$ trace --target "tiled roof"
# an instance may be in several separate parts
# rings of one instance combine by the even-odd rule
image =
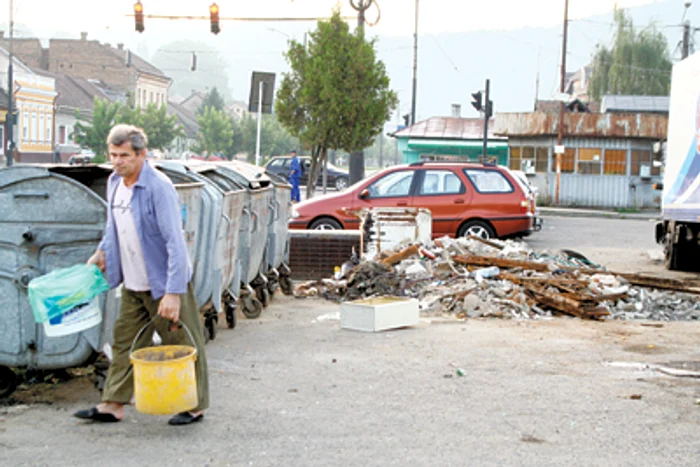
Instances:
[[[161,70],[132,52],[131,53],[131,64],[136,70],[158,76],[164,78],[168,78]],[[113,48],[109,45],[105,44],[102,46],[116,55],[126,63],[128,50],[123,49]]]
[[[393,135],[397,137],[402,137],[432,139],[471,140],[483,140],[484,120],[480,118],[437,117],[433,117],[426,120],[421,121],[411,126],[398,131]],[[493,133],[493,126],[494,118],[489,120],[489,128],[488,139],[494,138],[498,139]]]
[[[178,120],[182,124],[186,137],[191,138],[196,138],[199,128],[196,115],[191,112],[179,104],[178,104],[169,100],[167,110],[168,114],[177,116]]]

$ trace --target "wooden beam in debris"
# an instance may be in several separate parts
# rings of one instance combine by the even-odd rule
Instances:
[[[504,247],[496,243],[482,238],[478,236],[473,235],[469,235],[467,238],[471,240],[474,240],[482,243],[486,245],[497,249],[502,250]]]
[[[457,264],[480,266],[486,267],[493,266],[497,266],[501,268],[518,268],[539,271],[549,271],[548,265],[544,263],[537,263],[529,261],[515,260],[504,258],[499,258],[475,255],[456,255],[453,259]]]
[[[382,263],[392,266],[399,263],[404,260],[419,254],[419,245],[413,245],[405,249],[382,260]]]

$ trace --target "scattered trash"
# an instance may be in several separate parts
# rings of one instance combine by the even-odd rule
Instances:
[[[550,319],[558,314],[593,320],[612,319],[658,321],[700,320],[700,281],[669,279],[610,271],[574,251],[563,250],[556,253],[533,251],[526,243],[512,240],[485,240],[477,237],[457,238],[444,237],[431,242],[416,243],[400,242],[392,249],[379,252],[370,260],[359,260],[355,257],[352,262],[346,263],[341,279],[326,279],[302,283],[295,288],[295,296],[300,298],[317,295],[336,302],[387,296],[417,298],[421,316],[452,316],[460,319],[473,318]]]
[[[464,370],[460,368],[457,368],[456,371],[457,376],[462,377],[466,374]]]
[[[629,396],[629,399],[634,400],[640,400],[642,399],[642,395],[640,394],[634,394]]]

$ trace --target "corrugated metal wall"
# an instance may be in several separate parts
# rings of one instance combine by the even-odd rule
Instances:
[[[603,175],[561,174],[560,193],[560,205],[612,208],[645,208],[658,207],[660,202],[659,193],[653,189],[652,184],[662,181],[660,177],[655,177],[651,179],[644,179],[619,175]],[[549,196],[552,201],[555,197],[555,174],[548,174],[547,183]]]

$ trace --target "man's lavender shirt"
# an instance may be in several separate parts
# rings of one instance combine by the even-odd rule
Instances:
[[[163,174],[152,168],[148,161],[144,162],[137,181],[134,185],[134,189],[130,207],[142,247],[152,297],[157,300],[165,294],[184,294],[193,274],[182,229],[182,221],[178,197],[172,182]],[[111,288],[117,287],[123,280],[117,233],[111,206],[117,186],[122,179],[118,174],[112,173],[108,180],[107,190],[108,206],[108,218],[104,236],[98,248],[105,252],[106,262],[106,277]]]

